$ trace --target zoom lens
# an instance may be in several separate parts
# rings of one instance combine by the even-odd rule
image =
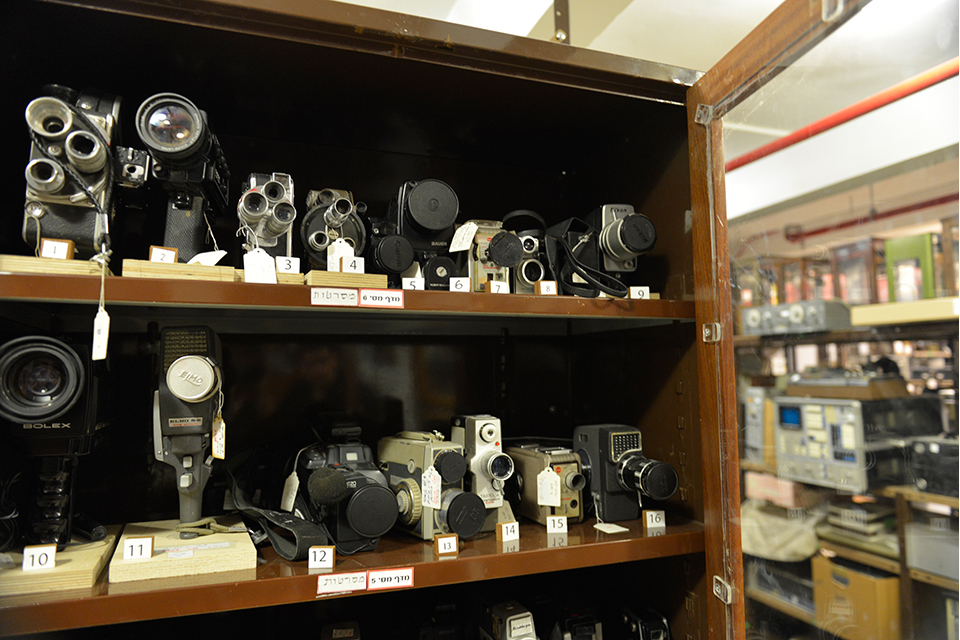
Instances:
[[[665,500],[673,496],[679,486],[679,478],[674,468],[663,462],[648,459],[641,456],[629,456],[620,462],[618,469],[618,478],[621,485],[629,490],[637,490],[642,494],[656,500]]]
[[[21,338],[5,344],[0,350],[0,416],[14,422],[48,421],[58,418],[69,410],[77,401],[84,387],[85,379],[84,366],[76,352],[63,342],[50,338],[35,336]]]
[[[174,164],[188,164],[202,157],[209,135],[202,114],[194,104],[185,98],[176,94],[166,93],[152,96],[142,103],[136,115],[137,133],[152,155],[163,161]]]

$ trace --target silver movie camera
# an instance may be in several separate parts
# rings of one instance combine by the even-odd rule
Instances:
[[[251,173],[247,179],[247,186],[238,203],[237,210],[241,228],[245,234],[246,240],[245,249],[250,250],[259,247],[271,255],[292,257],[292,229],[296,216],[296,210],[294,206],[294,184],[290,175],[282,173]]]

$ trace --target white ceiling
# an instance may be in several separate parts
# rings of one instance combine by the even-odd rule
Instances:
[[[958,55],[958,0],[873,0],[861,12],[818,47],[725,117],[725,155],[729,160]],[[916,172],[916,157],[947,159],[952,165],[934,174],[943,183],[933,190],[957,192],[956,150],[960,139],[960,84],[956,78],[727,175],[727,204],[729,217],[743,216],[745,221],[801,206],[807,208],[822,195],[859,202],[864,195],[855,191],[892,166]],[[780,0],[569,0],[570,44],[702,71],[706,71],[778,6]],[[351,0],[351,3],[550,41],[554,32],[553,2],[545,0]],[[843,215],[835,208],[825,210],[820,215]],[[909,194],[890,195],[897,202]],[[894,181],[905,188],[911,181]]]

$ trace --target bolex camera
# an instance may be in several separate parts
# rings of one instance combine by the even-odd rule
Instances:
[[[533,443],[523,445],[507,447],[506,452],[511,456],[516,466],[515,477],[519,502],[517,507],[520,514],[541,524],[546,525],[550,516],[566,516],[569,522],[582,522],[587,512],[582,500],[582,493],[587,481],[582,474],[580,456],[569,448],[545,446]],[[546,469],[551,469],[560,477],[560,506],[543,505],[538,493],[538,475]]]
[[[26,188],[22,236],[26,244],[39,248],[42,239],[72,240],[77,256],[88,259],[109,247],[109,226],[113,219],[112,197],[114,182],[113,156],[111,150],[119,135],[119,116],[121,97],[93,91],[79,92],[55,85],[45,88],[49,94],[32,100],[26,107],[25,116],[32,140],[29,159],[25,170]]]
[[[539,640],[536,631],[534,618],[530,611],[514,600],[487,606],[484,609],[479,630],[479,639],[484,640]]]
[[[467,250],[467,272],[470,278],[472,290],[476,292],[483,292],[487,281],[500,282],[509,288],[511,280],[511,270],[519,265],[524,255],[523,245],[517,235],[503,230],[501,221],[473,220],[466,223],[476,225],[471,247]]]
[[[179,496],[179,511],[181,524],[192,523],[201,519],[203,491],[212,469],[212,443],[214,423],[220,419],[222,400],[221,348],[219,338],[208,326],[168,327],[161,330],[159,349],[158,387],[154,394],[153,434],[155,458],[159,461],[171,465],[175,471]],[[181,532],[181,538],[196,537],[195,533]]]
[[[492,415],[465,415],[452,418],[451,441],[463,447],[463,453],[469,469],[464,482],[464,489],[480,497],[487,511],[487,520],[482,530],[493,530],[498,522],[500,511],[506,506],[509,510],[509,503],[504,501],[504,488],[506,481],[514,474],[514,463],[510,456],[502,451],[501,437],[501,421]],[[513,521],[512,511],[503,514],[503,522]]]
[[[364,221],[367,205],[363,202],[355,201],[352,192],[336,189],[327,188],[317,191],[309,191],[307,197],[307,212],[301,224],[301,240],[306,254],[311,265],[319,269],[326,269],[329,250],[332,244],[341,241],[349,245],[355,255],[361,255],[365,250],[367,243],[367,233]]]
[[[409,241],[414,251],[414,259],[419,265],[427,289],[448,290],[451,277],[455,277],[458,272],[455,261],[447,255],[454,232],[454,225],[459,212],[459,200],[454,190],[448,184],[436,179],[427,179],[419,181],[409,181],[400,186],[396,199],[391,201],[387,218],[397,225],[397,233]]]
[[[74,530],[73,483],[77,457],[90,453],[100,445],[108,422],[101,414],[104,403],[106,364],[102,361],[93,362],[88,345],[67,342],[44,336],[28,336],[12,340],[0,346],[0,417],[8,422],[7,429],[13,439],[21,443],[27,455],[37,458],[36,489],[34,502],[28,513],[24,536],[30,544],[55,544],[61,549],[70,542]]]
[[[351,555],[360,551],[375,550],[381,536],[387,533],[396,523],[398,512],[397,499],[375,462],[371,449],[360,441],[361,429],[356,423],[338,422],[326,429],[323,438],[325,445],[315,444],[298,454],[297,472],[300,480],[297,504],[304,518],[320,523],[325,527],[341,555]]]
[[[377,459],[390,487],[394,491],[399,509],[398,526],[424,540],[432,540],[436,534],[455,533],[461,538],[470,538],[481,530],[487,513],[483,501],[477,494],[463,491],[463,479],[468,469],[461,445],[443,440],[443,436],[437,433],[417,431],[405,431],[393,436],[382,438],[378,443]]]
[[[237,210],[241,229],[244,233],[246,240],[244,248],[248,251],[258,248],[275,257],[283,256],[293,257],[292,227],[296,217],[296,210],[294,206],[294,184],[290,175],[282,173],[263,174],[254,172],[247,177],[246,189],[239,200]]]
[[[599,424],[575,427],[573,437],[573,446],[581,458],[587,483],[587,491],[595,506],[598,520],[610,522],[638,519],[640,515],[642,495],[660,502],[669,498],[676,492],[680,480],[675,470],[664,462],[648,459],[643,455],[640,431],[633,427],[617,424]]]
[[[226,211],[230,173],[219,142],[209,125],[206,112],[199,110],[188,98],[172,93],[161,93],[150,97],[141,104],[136,115],[137,132],[152,159],[149,176],[160,183],[167,193],[167,202],[163,246],[178,249],[178,259],[182,262],[188,261],[203,250],[209,223],[207,216]]]

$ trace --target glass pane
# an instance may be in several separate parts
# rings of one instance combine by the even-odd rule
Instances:
[[[741,406],[742,521],[748,638],[938,638],[957,637],[957,319],[958,113],[958,5],[952,0],[907,4],[890,0],[873,0],[846,24],[732,110],[723,119],[738,395]]]

